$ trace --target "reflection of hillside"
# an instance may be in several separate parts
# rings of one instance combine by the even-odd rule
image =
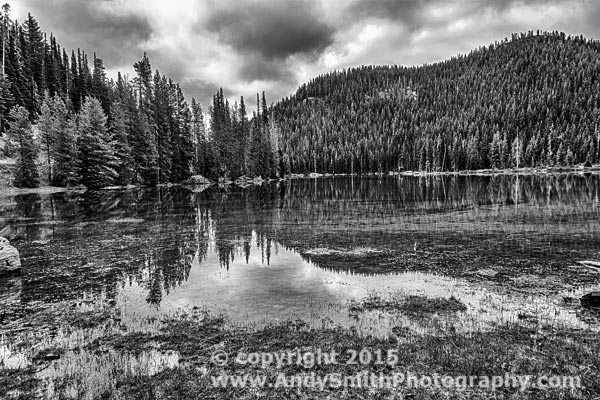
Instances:
[[[366,246],[370,240],[377,246],[379,238],[392,241],[399,253],[412,248],[417,238],[421,246],[434,246],[471,239],[460,231],[479,235],[482,244],[503,252],[507,242],[492,244],[496,239],[491,233],[524,235],[533,230],[543,229],[548,234],[564,234],[561,227],[566,224],[568,232],[586,236],[599,222],[598,176],[526,177],[497,176],[493,177],[398,178],[347,178],[299,180],[243,189],[235,187],[225,190],[215,188],[199,193],[192,193],[182,188],[74,193],[57,193],[46,195],[20,195],[0,202],[0,229],[20,249],[24,267],[20,297],[25,302],[36,300],[51,301],[80,298],[83,293],[106,293],[107,298],[113,298],[117,288],[131,280],[142,282],[147,291],[147,301],[158,305],[165,294],[188,279],[193,259],[205,263],[209,252],[216,252],[221,268],[228,269],[233,260],[246,259],[258,251],[265,266],[269,264],[278,244],[301,252],[304,258],[318,263],[323,257],[309,255],[305,251],[312,247],[334,247],[345,241],[349,247]],[[333,270],[349,268],[342,253],[339,263],[319,265]],[[379,254],[368,256],[375,262],[388,256]],[[538,248],[534,237],[527,252]]]
[[[409,221],[416,216],[420,219],[426,214],[448,214],[447,216],[433,215],[432,220],[457,217],[457,212],[470,211],[459,216],[461,220],[477,219],[487,214],[488,218],[495,219],[500,215],[527,214],[528,217],[551,218],[553,209],[557,217],[574,216],[583,219],[587,217],[598,217],[598,176],[588,177],[573,176],[555,177],[536,176],[526,177],[503,176],[489,177],[459,177],[418,178],[346,179],[327,180],[321,179],[294,182],[282,208],[282,218],[286,220],[307,220],[327,224],[338,221],[341,216],[347,219],[369,219],[374,221],[394,219]],[[502,206],[500,212],[494,213],[491,206]],[[520,209],[510,209],[505,206],[526,205]]]

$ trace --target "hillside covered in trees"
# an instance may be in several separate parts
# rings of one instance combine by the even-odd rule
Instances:
[[[299,88],[296,94],[279,102],[272,110],[281,129],[283,152],[289,154],[292,172],[351,173],[411,170],[432,171],[447,171],[534,166],[569,165],[600,162],[600,42],[558,33],[527,32],[439,63],[415,67],[387,66],[364,66],[322,75]]]
[[[180,85],[153,68],[146,54],[133,65],[136,75],[132,80],[119,73],[115,80],[107,78],[103,60],[94,54],[92,59],[81,49],[69,52],[60,46],[54,36],[43,33],[35,18],[31,15],[22,23],[10,19],[10,6],[5,5],[1,17],[3,56],[0,83],[0,158],[16,159],[12,180],[17,187],[36,187],[42,184],[61,186],[83,185],[89,188],[98,188],[113,185],[151,185],[182,182],[195,173],[214,179],[222,177],[235,178],[244,174],[268,178],[279,176],[280,156],[275,135],[271,133],[264,93],[252,120],[248,120],[243,98],[231,107],[221,91],[217,93],[210,108],[210,125],[207,130],[201,105],[194,98],[187,104]]]

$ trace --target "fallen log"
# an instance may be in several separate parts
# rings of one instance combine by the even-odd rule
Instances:
[[[587,268],[595,271],[600,272],[600,262],[587,260],[585,261],[578,261],[578,264]]]

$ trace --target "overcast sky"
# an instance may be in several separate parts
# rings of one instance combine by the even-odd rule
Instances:
[[[79,47],[104,59],[110,76],[114,76],[118,70],[133,75],[131,65],[147,51],[154,68],[180,82],[188,98],[196,97],[205,108],[216,90],[221,86],[229,98],[243,96],[252,102],[257,91],[266,91],[269,103],[291,94],[302,83],[317,75],[335,69],[366,64],[387,64],[416,65],[435,62],[529,29],[554,30],[600,39],[600,0],[553,1],[537,0],[452,0],[446,1],[424,0],[176,0],[9,0],[13,17],[21,20],[31,11],[45,32],[53,32],[61,44],[69,49]]]

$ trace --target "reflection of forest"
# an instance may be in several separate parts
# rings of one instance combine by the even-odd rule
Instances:
[[[273,248],[278,242],[293,248],[309,235],[332,228],[359,231],[367,224],[401,226],[405,230],[417,221],[419,230],[428,225],[454,222],[473,223],[473,229],[485,229],[486,222],[501,221],[505,229],[522,224],[542,224],[549,226],[562,223],[598,224],[599,218],[598,176],[518,177],[513,176],[422,178],[344,178],[290,181],[256,187],[220,189],[215,187],[201,193],[193,193],[181,187],[115,191],[20,195],[0,201],[0,235],[8,236],[21,252],[23,266],[21,300],[26,302],[34,300],[52,301],[81,297],[83,293],[105,293],[109,299],[114,298],[117,288],[132,279],[147,286],[149,303],[159,304],[163,295],[187,279],[195,256],[202,263],[210,250],[216,252],[222,267],[227,268],[236,257],[249,258],[251,252],[260,251],[265,264],[269,263]]]

